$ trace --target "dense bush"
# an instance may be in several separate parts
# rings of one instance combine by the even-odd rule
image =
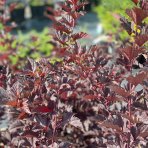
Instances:
[[[67,0],[61,7],[61,9],[54,11],[50,8],[47,10],[53,12],[54,15],[48,15],[49,18],[53,20],[55,32],[52,36],[57,43],[56,48],[59,56],[63,56],[63,61],[52,64],[45,58],[37,62],[28,58],[28,63],[24,69],[12,72],[7,68],[1,66],[0,77],[0,92],[1,106],[6,106],[7,112],[10,122],[8,129],[1,133],[1,142],[9,147],[58,147],[62,148],[75,147],[85,147],[89,148],[108,147],[114,147],[129,148],[142,147],[146,148],[148,145],[147,139],[148,135],[148,124],[147,120],[148,116],[147,80],[148,76],[147,66],[147,59],[144,59],[140,66],[137,61],[141,55],[145,53],[145,44],[148,39],[147,30],[147,26],[143,21],[148,15],[146,7],[147,3],[143,0],[136,1],[134,8],[125,11],[132,20],[122,19],[122,24],[130,35],[134,34],[132,40],[123,44],[115,55],[110,55],[105,52],[106,46],[98,46],[94,45],[90,47],[81,47],[78,40],[82,38],[88,37],[86,33],[74,31],[78,18],[85,13],[79,10],[86,5],[78,0]],[[131,24],[134,24],[134,29]],[[134,69],[136,66],[137,70]]]

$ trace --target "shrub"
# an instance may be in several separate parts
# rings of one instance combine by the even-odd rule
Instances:
[[[127,10],[127,14],[131,18],[130,22],[124,19],[121,20],[123,25],[127,30],[129,34],[134,34],[132,41],[128,42],[121,46],[117,55],[108,55],[104,50],[105,46],[101,46],[81,47],[78,40],[88,35],[82,32],[75,33],[73,30],[79,17],[84,14],[80,9],[86,4],[77,0],[68,0],[60,6],[63,8],[53,12],[55,17],[52,15],[47,16],[54,21],[54,25],[55,31],[54,38],[57,42],[57,48],[61,55],[65,55],[62,61],[52,64],[45,58],[39,61],[29,60],[24,70],[17,71],[12,73],[4,68],[1,74],[5,79],[0,79],[1,85],[1,96],[3,103],[11,108],[11,112],[8,112],[11,123],[6,131],[1,133],[4,144],[10,147],[70,147],[123,147],[127,148],[134,147],[147,147],[147,129],[148,125],[147,120],[147,80],[148,74],[146,67],[148,62],[143,63],[143,68],[139,68],[135,73],[133,66],[138,56],[145,52],[145,44],[148,39],[146,31],[146,25],[142,22],[144,18],[148,16],[147,11],[144,6],[145,1],[140,1],[136,3],[134,8]],[[128,27],[132,21],[136,28]],[[51,11],[50,7],[48,10]]]

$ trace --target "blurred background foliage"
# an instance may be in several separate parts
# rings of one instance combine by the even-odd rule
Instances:
[[[53,2],[53,0],[31,0],[30,2],[31,6],[42,6],[46,4],[52,4]]]
[[[50,41],[52,41],[52,39],[50,35],[49,34],[49,29],[48,22],[52,22],[43,15],[46,13],[42,12],[47,6],[52,5],[53,7],[53,2],[56,2],[53,0],[7,0],[7,4],[10,5],[11,2],[17,2],[17,6],[14,12],[17,8],[21,9],[22,14],[18,11],[15,12],[19,14],[17,16],[16,14],[10,15],[14,20],[11,21],[15,21],[15,17],[16,18],[21,17],[20,21],[17,22],[18,27],[15,31],[15,33],[11,32],[6,35],[5,34],[5,38],[0,38],[0,42],[3,42],[5,40],[12,40],[9,42],[5,42],[5,45],[1,44],[0,45],[0,54],[5,52],[9,50],[14,50],[14,54],[13,52],[9,57],[13,65],[20,63],[20,61],[24,61],[27,57],[32,57],[30,58],[38,59],[45,56],[49,58],[54,48]],[[98,36],[102,34],[114,34],[114,35],[119,37],[119,39],[125,40],[128,36],[127,32],[123,30],[120,24],[119,17],[120,16],[126,16],[126,18],[128,18],[125,12],[126,8],[132,8],[134,4],[133,4],[132,0],[122,0],[124,1],[118,0],[89,0],[89,1],[91,5],[87,6],[87,8],[90,14],[89,18],[83,19],[88,21],[84,23],[83,24],[83,20],[78,24],[81,25],[82,31],[88,32],[98,33]],[[32,13],[32,15],[27,15],[32,17],[26,19],[24,14],[22,13]],[[41,26],[44,24],[42,29],[38,30],[35,27],[36,25]],[[90,31],[85,29],[86,23],[90,24],[86,26],[94,26],[92,27],[88,27],[86,28],[91,28]],[[1,22],[0,25],[0,31],[3,32],[4,27]],[[102,26],[102,31],[97,31],[97,27],[98,25]],[[57,59],[58,60],[55,56],[52,60],[53,64]],[[98,21],[96,21],[96,16],[95,18],[94,14],[98,16]],[[94,17],[94,22],[93,19],[90,21],[91,15]],[[45,7],[43,8],[35,9],[38,7]],[[23,23],[25,27],[20,27]],[[29,30],[27,27],[29,23]],[[39,14],[40,10],[42,14]],[[31,23],[34,21],[36,23]],[[24,33],[24,28],[26,29]],[[101,34],[100,34],[97,32],[101,32]],[[93,40],[96,36],[95,34]],[[59,1],[61,0],[57,0],[55,1]],[[29,9],[27,8],[30,7]],[[21,18],[24,17],[23,19]]]
[[[43,56],[49,57],[51,53],[53,47],[50,43],[51,37],[49,34],[49,32],[48,28],[43,28],[45,29],[41,32],[38,32],[34,30],[31,31],[25,34],[20,31],[18,31],[17,39],[12,42],[12,47],[15,48],[18,46],[18,49],[15,55],[11,55],[10,57],[13,64],[14,65],[16,64],[18,60],[22,59],[26,59],[28,55],[31,58],[38,60],[41,57],[45,57]]]
[[[127,16],[125,12],[126,9],[131,8],[134,6],[133,2],[130,0],[122,0],[124,1],[118,0],[101,0],[99,5],[98,6],[94,8],[94,10],[97,14],[100,19],[101,22],[104,30],[104,33],[113,33],[115,34],[120,33],[118,34],[121,39],[124,40],[128,35],[126,31],[121,29],[120,26],[120,21],[118,19],[118,15],[121,16],[126,16],[127,19]]]
[[[5,55],[5,54],[9,53],[8,60],[12,65],[13,66],[17,66],[17,68],[20,68],[25,65],[25,64],[27,57],[29,57],[37,60],[41,58],[42,57],[49,57],[51,54],[53,47],[53,45],[49,42],[51,41],[51,37],[49,34],[49,30],[46,26],[46,28],[44,28],[42,32],[37,32],[36,30],[32,30],[26,33],[23,33],[20,29],[15,36],[9,33],[5,34],[4,38],[0,38],[0,43],[4,43],[5,44],[0,44],[0,53]]]

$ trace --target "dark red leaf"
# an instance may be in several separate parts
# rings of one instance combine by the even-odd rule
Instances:
[[[36,137],[37,138],[38,137],[38,133],[36,132],[34,132],[30,130],[31,131],[25,131],[21,136],[28,138],[31,138]]]
[[[130,18],[131,16],[131,18],[134,22],[135,24],[140,25],[145,18],[148,17],[148,11],[144,10],[143,10],[140,8],[134,7],[136,8],[131,9],[127,9],[126,12],[127,13]]]
[[[128,82],[129,82],[134,85],[137,86],[137,85],[142,83],[144,80],[144,79],[148,78],[148,73],[146,72],[142,72],[140,73],[135,76],[130,76],[127,78]]]
[[[112,85],[114,86],[110,86],[111,90],[118,94],[119,95],[123,97],[127,97],[131,94],[130,93],[125,91],[126,90],[121,87],[116,85]]]
[[[18,103],[15,99],[14,101],[8,101],[6,105],[13,107],[17,107]]]
[[[53,89],[57,89],[58,88],[57,85],[53,84],[49,84],[48,87],[48,88]]]
[[[52,15],[45,13],[45,16],[51,20],[54,21],[56,21],[55,17]]]
[[[139,123],[138,117],[137,119],[136,116],[130,116],[127,114],[121,114],[122,117],[127,119],[131,122],[135,124],[135,123]]]
[[[83,38],[88,37],[88,34],[83,32],[81,32],[79,33],[73,34],[71,37],[75,40],[77,40]]]
[[[61,21],[63,23],[69,26],[70,27],[74,27],[75,25],[75,21],[72,17],[68,16],[70,17],[66,16],[68,17],[63,17]]]
[[[21,112],[18,117],[18,119],[22,120],[27,117],[27,116],[26,112]]]
[[[54,13],[54,9],[51,7],[47,7],[46,10],[52,13]]]
[[[68,96],[67,92],[65,91],[66,92],[62,92],[60,95],[61,99],[66,100],[67,100]]]
[[[61,9],[64,9],[64,11],[69,12],[71,11],[71,8],[64,4],[59,5],[63,8]]]
[[[98,97],[95,95],[88,95],[84,96],[84,99],[93,100],[91,99],[96,99]]]
[[[137,5],[139,1],[140,0],[131,0]]]
[[[136,36],[135,38],[135,42],[138,46],[142,46],[144,44],[148,41],[148,35],[147,34],[143,34],[139,36]]]
[[[79,17],[84,15],[84,13],[72,12],[71,15],[74,19],[78,19]]]
[[[135,60],[135,59],[139,54],[143,52],[144,49],[142,48],[130,46],[127,46],[127,47],[120,49],[119,50],[120,54],[125,56],[129,61],[131,61]]]
[[[53,25],[56,30],[59,31],[66,32],[64,33],[70,34],[71,32],[69,28],[64,25],[62,25],[62,24],[58,22],[58,23]]]
[[[147,132],[140,133],[138,136],[145,138],[148,137],[148,132],[146,131]]]
[[[79,0],[67,0],[67,2],[73,5],[76,5],[78,1]]]
[[[114,124],[110,122],[104,121],[106,122],[100,123],[99,124],[101,127],[104,126],[108,128],[110,128],[117,131],[118,132],[122,132],[122,130],[119,126]]]
[[[77,11],[78,10],[88,4],[90,3],[88,2],[83,2],[83,3],[76,6]]]
[[[33,111],[38,112],[45,113],[52,112],[54,110],[49,108],[50,107],[44,106],[40,106],[34,109],[33,110]]]
[[[113,96],[115,97],[110,97],[110,96],[106,98],[109,102],[111,101],[115,102],[119,101],[117,102],[122,102],[123,101],[127,102],[127,100],[125,98],[121,97],[117,96],[119,97]]]

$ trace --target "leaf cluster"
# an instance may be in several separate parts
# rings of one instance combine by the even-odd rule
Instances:
[[[127,9],[126,13],[131,18],[130,21],[125,18],[121,19],[122,24],[130,35],[134,33],[133,40],[124,43],[117,51],[120,51],[115,55],[110,55],[104,50],[109,47],[99,45],[99,46],[94,45],[90,47],[82,47],[78,40],[88,35],[82,32],[74,32],[74,28],[77,23],[77,19],[84,14],[81,9],[87,3],[76,0],[68,0],[62,4],[60,9],[54,11],[48,7],[48,11],[53,11],[53,15],[48,15],[49,18],[53,20],[53,26],[55,30],[53,37],[56,43],[57,53],[59,56],[63,56],[63,60],[52,64],[48,59],[44,58],[39,61],[35,61],[29,58],[25,68],[21,70],[12,72],[8,68],[2,67],[0,74],[0,98],[3,106],[9,109],[6,116],[9,116],[10,122],[9,126],[6,131],[1,132],[2,142],[6,145],[12,147],[52,147],[67,148],[71,147],[75,148],[80,147],[114,147],[129,148],[142,147],[146,148],[148,145],[148,124],[147,120],[148,116],[148,88],[147,90],[148,82],[147,59],[140,65],[138,62],[139,56],[146,54],[146,49],[145,44],[148,40],[147,31],[147,26],[142,20],[148,16],[146,5],[146,1],[140,0],[136,2],[134,0],[135,6],[131,9]],[[137,69],[135,71],[135,64]]]

